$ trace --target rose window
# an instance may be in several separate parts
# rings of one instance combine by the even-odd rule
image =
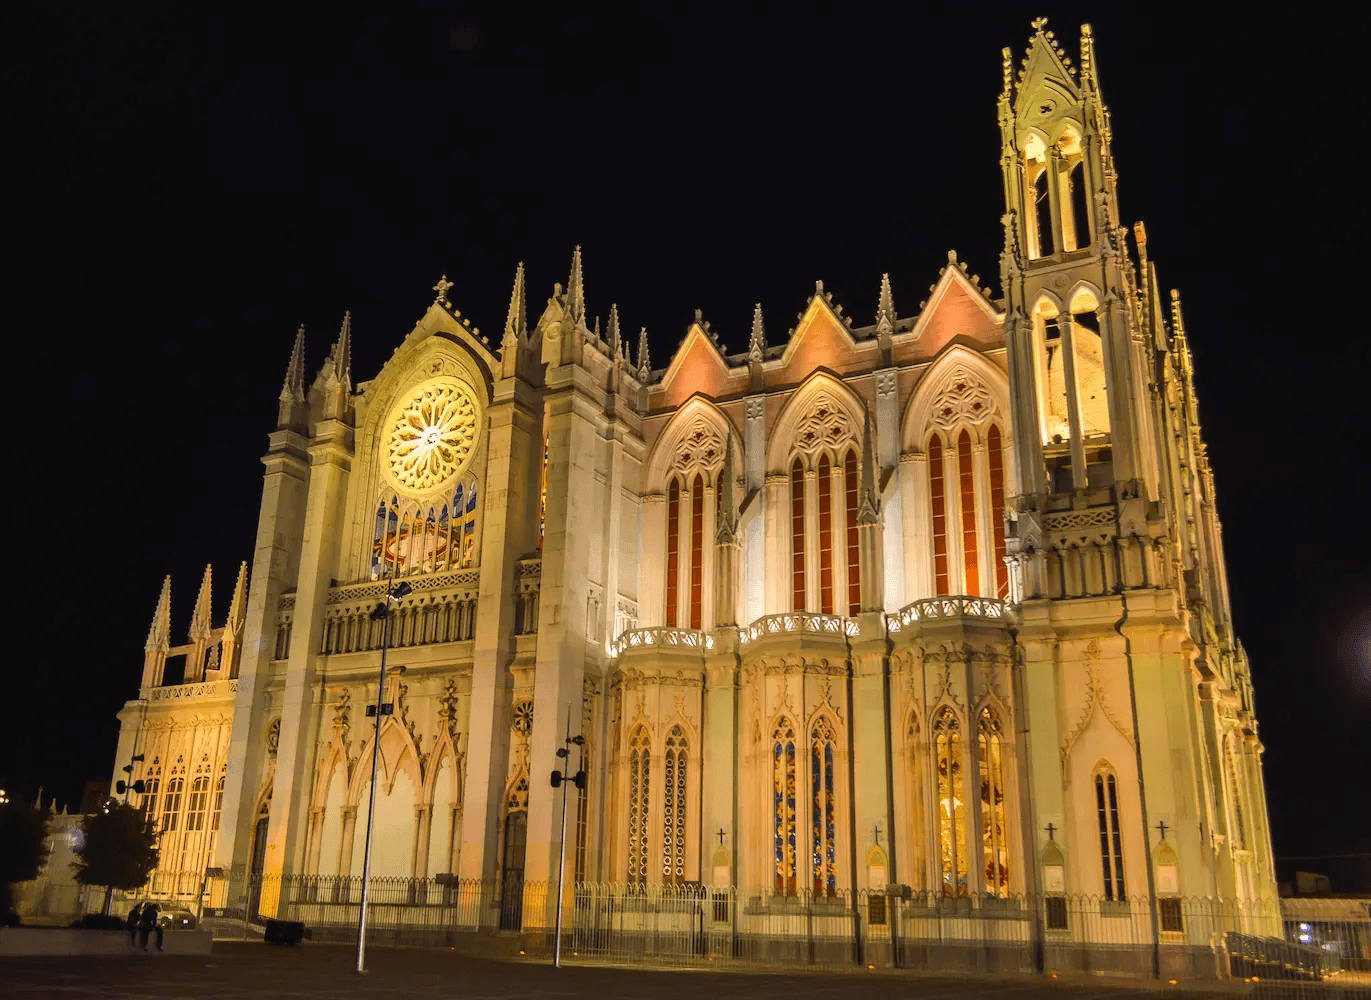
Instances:
[[[423,492],[438,488],[464,470],[474,448],[478,422],[477,404],[471,393],[458,381],[445,380],[424,387],[392,417],[389,441],[389,471],[396,484],[409,491]]]

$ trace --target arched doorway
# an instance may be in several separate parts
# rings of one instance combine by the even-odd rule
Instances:
[[[507,814],[503,842],[502,858],[501,899],[500,926],[502,930],[520,930],[522,926],[522,905],[527,833],[527,812],[523,808]]]

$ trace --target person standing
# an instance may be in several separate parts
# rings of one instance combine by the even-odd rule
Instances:
[[[140,939],[144,952],[148,950],[149,935],[155,931],[157,948],[160,953],[163,949],[163,937],[164,931],[158,919],[159,908],[156,902],[150,901],[143,905],[139,919]]]
[[[126,925],[130,935],[130,947],[136,943],[139,928],[142,903],[136,903],[127,916]]]

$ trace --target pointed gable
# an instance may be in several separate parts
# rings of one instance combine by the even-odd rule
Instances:
[[[826,368],[839,372],[868,365],[870,361],[864,355],[859,363],[857,357],[858,345],[844,322],[830,305],[825,295],[819,292],[813,296],[789,340],[781,357],[779,367],[769,373],[770,379],[785,385],[800,381],[819,368]]]
[[[1002,339],[1003,317],[954,262],[944,269],[910,334],[902,337],[896,351],[898,361],[935,357],[949,342],[962,337],[984,347]]]
[[[1053,33],[1043,30],[1044,21],[1035,22],[1036,32],[1029,45],[1018,80],[1014,109],[1016,117],[1022,119],[1031,102],[1049,100],[1054,94],[1063,102],[1073,104],[1080,103],[1080,89],[1070,68],[1070,61],[1055,40]]]
[[[654,388],[654,394],[660,392],[661,396],[653,400],[653,408],[668,408],[678,406],[698,392],[712,399],[727,396],[733,392],[732,379],[727,363],[714,342],[697,323],[692,325],[658,386]]]

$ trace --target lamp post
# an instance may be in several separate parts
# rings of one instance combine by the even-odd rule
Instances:
[[[557,888],[554,951],[554,967],[560,968],[561,938],[562,934],[564,878],[567,804],[568,794],[566,785],[573,784],[579,789],[586,788],[586,774],[579,766],[583,761],[584,736],[570,736],[570,707],[568,707],[566,733],[563,746],[556,751],[556,757],[569,761],[569,746],[574,745],[581,749],[578,760],[578,770],[574,776],[565,774],[561,769],[554,770],[551,775],[551,785],[555,788],[562,787],[561,832]]]
[[[357,974],[365,974],[365,947],[369,900],[369,882],[379,755],[379,742],[384,707],[383,703],[387,653],[390,635],[391,615],[390,604],[410,594],[413,588],[407,581],[394,586],[394,568],[387,582],[385,598],[370,614],[371,620],[383,620],[383,637],[376,703],[373,707],[375,719],[372,768],[365,841],[356,966]]]

